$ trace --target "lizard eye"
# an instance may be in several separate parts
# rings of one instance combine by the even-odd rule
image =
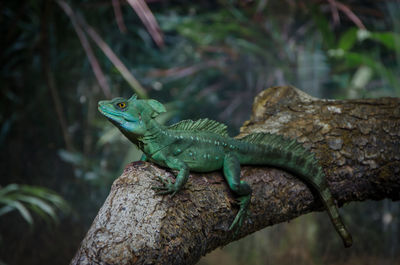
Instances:
[[[121,102],[116,105],[121,109],[127,108],[126,107],[126,103],[125,102]]]

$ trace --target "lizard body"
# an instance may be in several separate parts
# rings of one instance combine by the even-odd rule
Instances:
[[[300,177],[317,191],[328,213],[335,228],[341,237],[346,248],[352,245],[352,239],[341,219],[326,181],[324,172],[312,153],[294,140],[287,139],[279,135],[266,133],[254,133],[241,138],[232,138],[227,135],[226,125],[207,119],[201,119],[196,121],[186,120],[170,126],[160,125],[154,118],[166,110],[162,104],[154,100],[139,100],[134,96],[128,100],[121,98],[116,98],[110,101],[99,101],[99,111],[111,121],[128,139],[139,147],[144,153],[144,159],[162,166],[178,170],[175,182],[166,181],[160,177],[159,178],[163,185],[158,187],[152,187],[160,194],[170,194],[174,195],[184,186],[188,179],[190,171],[201,172],[207,172],[222,169],[230,189],[238,196],[240,209],[229,229],[240,228],[246,215],[251,196],[251,186],[244,181],[240,180],[240,165],[266,165],[278,167],[293,173]]]

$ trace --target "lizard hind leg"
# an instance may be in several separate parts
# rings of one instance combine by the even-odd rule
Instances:
[[[240,208],[233,222],[229,228],[231,230],[236,227],[235,237],[242,225],[245,218],[246,218],[248,209],[250,203],[252,190],[248,183],[240,180],[240,163],[238,159],[233,155],[225,155],[223,166],[223,170],[225,178],[227,181],[230,188],[235,194],[239,196],[238,199]]]

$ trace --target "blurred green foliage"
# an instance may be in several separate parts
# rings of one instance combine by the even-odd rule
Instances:
[[[92,27],[145,89],[146,95],[165,103],[169,112],[161,118],[166,124],[189,118],[194,119],[208,117],[229,124],[232,136],[249,116],[254,96],[270,86],[291,84],[314,96],[333,98],[400,96],[399,74],[400,70],[400,5],[398,1],[349,0],[337,1],[305,1],[227,0],[194,2],[165,0],[147,2],[160,27],[165,45],[161,48],[154,42],[144,23],[125,1],[120,1],[122,20],[127,32],[120,30],[111,1],[67,1],[77,18],[82,17],[87,23],[80,24],[106,81],[106,86],[100,86],[93,67],[69,17],[55,0],[7,1],[0,4],[1,65],[0,130],[0,166],[2,174],[0,185],[4,187],[18,187],[24,196],[31,198],[23,207],[30,207],[41,216],[55,216],[54,208],[47,208],[55,202],[20,189],[26,185],[43,186],[58,192],[73,209],[74,214],[59,214],[60,225],[54,226],[36,221],[34,229],[28,229],[17,210],[0,217],[0,233],[4,240],[0,242],[0,258],[9,264],[64,264],[68,262],[109,191],[112,181],[119,175],[126,164],[139,158],[140,152],[97,112],[97,102],[106,97],[122,96],[129,97],[134,91],[117,67],[88,34],[88,26]],[[356,239],[353,249],[344,252],[324,214],[315,214],[297,219],[290,223],[266,229],[216,252],[202,260],[202,264],[367,264],[390,264],[399,260],[400,239],[399,204],[384,201],[348,205],[343,213]],[[13,202],[21,202],[16,189]],[[18,211],[28,219],[26,211]]]
[[[0,189],[0,205],[4,205],[0,209],[0,217],[16,209],[19,213],[29,225],[33,225],[34,222],[29,210],[36,213],[42,218],[48,221],[58,222],[58,218],[56,214],[56,208],[68,213],[68,205],[60,196],[49,190],[42,187],[29,186],[25,185],[10,184]]]

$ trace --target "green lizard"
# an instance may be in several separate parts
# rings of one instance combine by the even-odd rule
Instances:
[[[228,137],[226,125],[207,119],[201,119],[196,121],[185,120],[170,126],[161,125],[155,119],[159,114],[166,111],[163,105],[155,100],[140,100],[134,95],[130,99],[118,98],[108,101],[99,101],[98,110],[113,123],[128,139],[139,147],[144,153],[143,159],[178,171],[175,182],[166,181],[159,176],[162,186],[154,187],[158,194],[170,194],[174,195],[183,188],[188,179],[189,171],[206,172],[222,169],[229,187],[238,197],[240,208],[229,230],[234,228],[239,229],[246,217],[252,191],[249,184],[240,179],[240,165],[264,165],[275,166],[291,172],[300,177],[313,187],[318,193],[326,209],[335,228],[341,237],[345,246],[350,247],[353,239],[346,229],[340,217],[325,178],[324,172],[312,153],[307,150],[294,140],[286,139],[279,135],[264,133],[254,133],[239,139]]]

